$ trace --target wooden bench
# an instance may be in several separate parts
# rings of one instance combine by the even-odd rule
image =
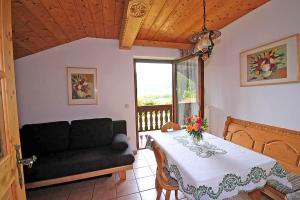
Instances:
[[[225,124],[224,133],[224,139],[228,140],[234,143],[271,157],[277,160],[288,172],[292,172],[300,176],[300,132],[266,125],[237,119],[230,117],[228,117]],[[276,200],[282,199],[286,199],[286,195],[274,189],[267,184],[261,191],[263,193],[272,198]]]

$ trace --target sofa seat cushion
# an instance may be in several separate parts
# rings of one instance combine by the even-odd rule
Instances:
[[[100,147],[87,149],[77,150],[71,150],[59,153],[43,156],[38,157],[36,162],[31,169],[24,168],[25,174],[25,180],[28,182],[43,180],[61,177],[87,172],[116,167],[124,165],[131,165],[134,161],[134,157],[130,148],[129,147],[125,150],[116,152],[112,150],[110,146],[106,146],[104,147]]]
[[[34,155],[45,155],[51,153],[55,153],[67,150],[69,146],[69,122],[65,121],[60,121],[58,122],[43,123],[37,124],[32,124],[24,125],[21,130],[21,140],[23,156],[28,157]]]
[[[105,146],[111,144],[113,136],[113,126],[112,119],[108,118],[100,118],[96,119],[75,120],[71,122],[70,144],[70,149],[79,149],[97,147],[101,146]]]
[[[289,182],[291,183],[292,187],[293,188],[290,188],[282,184],[277,181],[273,180],[271,180],[267,182],[268,184],[269,185],[278,191],[284,194],[292,193],[296,191],[300,190],[300,176],[293,173],[287,173],[287,177]]]

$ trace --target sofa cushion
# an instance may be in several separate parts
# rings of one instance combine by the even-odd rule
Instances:
[[[27,157],[33,155],[33,154],[38,155],[43,155],[51,153],[55,153],[67,150],[69,143],[69,122],[65,121],[58,121],[60,122],[55,122],[35,124],[28,124],[23,126],[21,130],[21,137],[22,151],[24,151],[23,155]]]
[[[115,135],[112,142],[112,149],[120,151],[118,150],[124,150],[128,148],[128,142],[127,135],[119,133]]]
[[[129,147],[125,150],[120,152],[113,151],[109,145],[104,147],[97,147],[95,148],[71,150],[60,153],[44,156],[39,157],[38,159],[31,169],[24,167],[25,181],[30,182],[55,178],[77,174],[115,167],[132,164],[134,161],[134,157],[130,148]]]
[[[126,121],[124,120],[115,120],[117,121],[113,121],[113,133],[115,134],[122,133],[127,135]]]
[[[289,187],[282,184],[275,180],[271,180],[267,182],[268,184],[269,185],[278,191],[284,194],[292,193],[298,190],[300,190],[300,176],[293,173],[287,173],[287,178],[290,183],[291,183],[292,187],[293,188],[289,188]]]
[[[113,136],[113,129],[112,120],[109,118],[100,118],[96,119],[75,120],[71,122],[70,144],[70,148],[73,149],[78,149],[89,148],[108,145],[111,144]]]

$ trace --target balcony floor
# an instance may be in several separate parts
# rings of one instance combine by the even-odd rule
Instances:
[[[148,133],[148,131],[143,131],[145,132],[138,132],[139,145],[139,149],[144,149],[146,144]]]

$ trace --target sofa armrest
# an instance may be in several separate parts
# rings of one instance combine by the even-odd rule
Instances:
[[[126,150],[128,147],[129,146],[128,141],[127,135],[122,133],[117,133],[119,134],[115,134],[115,135],[112,142],[112,149],[115,150],[120,150],[118,151]]]
[[[118,121],[113,121],[113,132],[115,136],[117,134],[120,133],[127,135],[126,121],[124,120],[116,120]]]

